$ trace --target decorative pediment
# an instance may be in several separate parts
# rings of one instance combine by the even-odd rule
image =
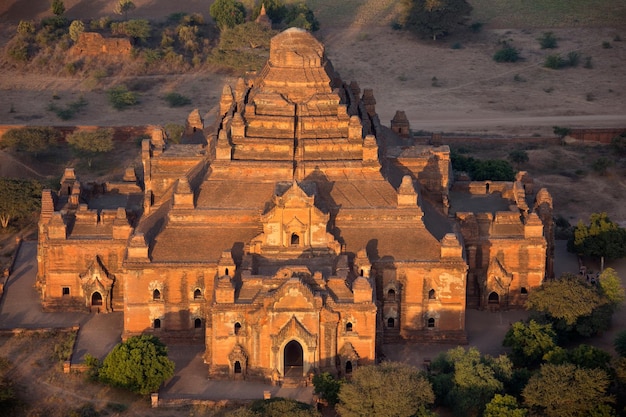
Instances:
[[[81,285],[86,292],[100,291],[101,292],[109,292],[115,280],[115,276],[111,274],[110,275],[97,255],[95,259],[84,273],[79,275],[81,281]]]
[[[307,229],[307,225],[294,216],[290,221],[285,224],[284,225],[284,229],[290,233],[295,232],[305,232]]]
[[[509,287],[513,278],[513,274],[508,272],[503,262],[500,258],[500,256],[495,256],[490,262],[487,272],[487,288],[498,292],[502,290],[508,290]]]
[[[294,180],[292,184],[282,196],[275,195],[274,199],[276,206],[280,207],[291,208],[303,208],[312,207],[314,204],[314,196],[309,196],[298,183]]]
[[[295,316],[292,316],[290,320],[286,323],[276,335],[271,335],[272,341],[272,345],[277,348],[283,341],[291,339],[298,339],[304,342],[309,350],[317,348],[317,340],[316,336],[312,334],[299,322]]]
[[[229,355],[229,360],[233,363],[236,361],[240,361],[240,363],[246,363],[247,361],[248,356],[244,349],[240,344],[236,344],[233,348]]]
[[[358,353],[356,351],[353,346],[350,342],[346,342],[342,347],[339,352],[338,351],[340,357],[345,360],[356,361],[358,361],[359,357]]]
[[[274,298],[273,309],[278,310],[296,310],[315,309],[315,302],[314,295],[310,288],[298,277],[292,277],[281,286],[275,293],[273,297]]]

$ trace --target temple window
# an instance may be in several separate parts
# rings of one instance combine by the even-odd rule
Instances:
[[[294,232],[291,236],[291,240],[290,244],[295,246],[299,245],[299,235],[295,233]]]
[[[364,275],[364,270],[362,269],[360,269],[360,276],[363,277]]]
[[[161,292],[157,289],[156,288],[153,292],[153,297],[152,297],[154,301],[162,300],[161,299]]]
[[[65,296],[69,296],[70,294],[70,287],[62,287],[62,295]]]
[[[387,299],[391,301],[395,301],[396,295],[396,294],[394,289],[389,289],[387,293]]]
[[[387,327],[390,328],[394,328],[395,326],[395,319],[393,318],[388,318],[387,323]]]
[[[236,322],[234,326],[234,334],[237,335],[240,333],[242,325],[238,322]]]
[[[202,328],[202,320],[200,318],[196,318],[194,321],[194,328],[198,329],[201,328]]]
[[[159,319],[155,319],[153,323],[153,327],[156,329],[162,328],[161,327],[161,320]]]
[[[234,366],[234,373],[238,374],[242,373],[242,369],[241,364],[239,361],[235,361]]]
[[[434,289],[430,289],[428,296],[429,299],[432,300],[436,299],[436,293]]]
[[[353,369],[352,362],[347,360],[345,368],[345,373],[347,374],[351,374]]]
[[[436,327],[435,326],[435,319],[433,318],[429,318],[427,323],[427,327],[432,328]]]
[[[528,294],[528,292],[526,288],[527,287],[521,287],[521,294],[526,295]]]
[[[349,323],[346,323],[346,327],[345,328],[346,332],[352,332],[353,330],[353,324],[351,322],[347,322]]]
[[[225,275],[228,276],[229,276],[229,269],[227,268],[225,268]]]
[[[195,300],[203,299],[202,298],[202,291],[199,289],[195,289],[193,296]]]

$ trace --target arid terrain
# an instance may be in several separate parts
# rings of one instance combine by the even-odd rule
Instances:
[[[484,7],[476,10],[475,19],[485,23],[482,31],[476,34],[465,31],[439,41],[421,40],[408,33],[391,29],[398,1],[347,0],[337,7],[335,0],[320,0],[311,2],[322,26],[317,35],[326,45],[328,58],[345,81],[356,80],[362,88],[373,88],[377,101],[377,110],[383,123],[388,124],[396,110],[405,110],[413,131],[459,133],[502,137],[502,146],[467,146],[474,157],[504,158],[520,146],[507,143],[508,136],[553,136],[553,126],[574,127],[626,127],[626,0],[613,1],[616,12],[603,20],[594,15],[582,20],[574,17],[521,21],[509,16],[495,16]],[[0,71],[0,124],[41,126],[88,125],[108,126],[183,123],[190,111],[197,107],[209,124],[224,82],[234,82],[228,75],[202,72],[177,75],[121,76],[112,74],[95,89],[84,77],[26,73],[17,68],[5,65]],[[605,176],[592,172],[591,163],[599,157],[613,157],[609,147],[574,144],[566,146],[526,147],[530,161],[519,168],[530,172],[538,185],[549,189],[554,198],[555,213],[574,223],[594,212],[606,211],[612,219],[626,224],[626,208],[624,204],[626,161],[617,159]],[[109,415],[203,415],[202,410],[187,410],[182,414],[163,410],[151,411],[146,401],[136,401],[102,386],[85,384],[81,376],[59,377],[60,364],[51,359],[52,352],[42,349],[30,350],[39,340],[2,337],[0,341],[0,355],[20,364],[13,375],[26,395],[32,395],[40,415],[66,415],[67,404],[58,402],[60,392],[81,392],[82,397],[72,397],[73,411],[90,402]],[[39,19],[49,15],[49,0],[1,0],[0,5],[0,49],[4,46],[21,19]],[[137,0],[133,18],[161,19],[174,11],[199,12],[208,18],[209,1],[192,0],[166,1]],[[108,104],[105,89],[121,82],[139,82],[147,86],[141,94],[141,105],[119,112]],[[66,14],[71,19],[89,19],[113,14],[113,0],[65,0]],[[61,103],[69,103],[82,96],[89,104],[73,120],[63,121],[46,108],[56,95]],[[571,50],[580,53],[581,63],[578,67],[553,70],[542,67],[545,56],[556,52],[565,57]],[[22,164],[0,154],[0,175],[40,177]],[[516,63],[497,63],[491,58],[503,40],[519,49],[523,59]],[[161,97],[173,90],[190,98],[193,104],[182,108],[170,108]],[[555,32],[559,47],[555,50],[541,50],[537,38],[547,31]],[[114,155],[121,168],[137,158],[138,149],[130,146]],[[27,166],[43,174],[60,175],[48,164],[32,165],[26,161]],[[581,60],[591,56],[592,68],[584,68]],[[133,404],[124,412],[118,403]],[[0,243],[3,247],[12,245],[4,239]],[[483,0],[481,4],[498,3]]]
[[[397,14],[397,2],[352,0],[338,5],[322,1],[311,2],[321,22],[321,30],[316,34],[324,43],[335,68],[345,81],[356,80],[362,88],[373,88],[377,103],[377,111],[383,123],[388,124],[396,110],[405,110],[414,131],[510,136],[553,136],[552,127],[622,127],[626,124],[626,28],[619,16],[626,16],[626,2],[614,0],[615,14],[605,18],[613,27],[602,26],[590,10],[584,19],[568,15],[559,20],[548,13],[526,21],[510,16],[494,16],[498,5],[476,0],[475,20],[486,22],[479,34],[465,30],[443,40],[422,40],[409,33],[392,30],[391,23]],[[98,125],[102,126],[183,123],[189,112],[197,107],[209,124],[224,82],[235,81],[224,74],[193,72],[180,75],[158,75],[123,77],[115,74],[105,77],[96,89],[85,77],[29,73],[5,65],[0,76],[0,123],[42,125]],[[616,163],[605,178],[594,175],[562,176],[565,171],[589,172],[598,151],[564,149],[534,149],[529,152],[530,162],[521,168],[529,170],[539,184],[548,187],[555,196],[556,212],[574,222],[596,211],[607,211],[616,221],[626,221],[626,213],[617,196],[624,195],[623,164]],[[20,19],[39,19],[51,14],[46,0],[23,2],[7,0],[0,5],[0,25],[3,43],[13,33]],[[208,4],[193,0],[172,3],[137,0],[132,18],[162,19],[175,11],[200,12],[208,19]],[[141,84],[141,104],[121,112],[113,109],[107,102],[106,88],[123,82]],[[65,4],[67,17],[87,19],[113,14],[113,2],[68,0]],[[63,105],[84,97],[89,104],[71,120],[63,121],[46,108],[55,96],[55,103]],[[564,56],[573,51],[580,53],[581,64],[576,67],[553,70],[542,67],[547,55],[557,53]],[[504,40],[521,52],[522,61],[514,63],[497,63],[491,58]],[[162,97],[173,90],[191,98],[191,105],[180,108],[169,108]],[[553,31],[558,40],[558,48],[542,50],[537,38],[547,31]],[[513,149],[504,139],[501,148],[481,150],[479,157],[490,151],[492,157],[505,157]],[[591,58],[592,68],[584,68],[582,61]]]

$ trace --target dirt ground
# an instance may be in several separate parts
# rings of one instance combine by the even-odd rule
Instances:
[[[375,15],[358,18],[357,23],[323,26],[317,36],[325,43],[327,54],[344,81],[356,80],[362,88],[373,88],[377,102],[377,111],[383,123],[388,124],[396,110],[405,110],[414,131],[514,136],[552,136],[552,126],[579,127],[626,127],[626,28],[502,28],[488,25],[478,34],[463,33],[439,42],[417,40],[409,34],[392,30],[387,21],[377,21]],[[211,111],[218,105],[223,82],[234,82],[224,74],[194,73],[174,76],[108,77],[100,89],[94,90],[85,79],[24,73],[5,67],[0,73],[0,124],[61,125],[134,125],[183,123],[192,108],[198,108],[209,123]],[[31,349],[41,344],[23,338],[0,338],[0,354],[21,365],[14,371],[15,380],[30,381],[21,387],[39,411],[27,415],[67,415],[67,405],[60,406],[59,398],[80,391],[80,397],[73,397],[74,410],[90,403],[103,414],[118,415],[121,403],[129,407],[123,415],[183,415],[170,411],[149,409],[146,401],[137,401],[126,394],[86,383],[80,375],[60,376],[58,363],[50,360],[50,349]],[[555,200],[555,210],[573,223],[595,211],[607,211],[613,220],[626,222],[624,166],[616,166],[606,178],[593,174],[572,176],[570,171],[590,169],[584,154],[601,155],[595,150],[568,147],[528,150],[530,161],[525,167],[536,179],[537,185],[548,187]],[[49,15],[49,0],[1,0],[0,5],[0,48],[21,19],[39,19]],[[159,1],[135,0],[134,18],[160,18],[179,11],[207,13],[209,2],[198,0]],[[108,85],[137,80],[150,86],[141,94],[141,105],[122,112],[112,109],[103,90]],[[112,14],[114,2],[109,0],[65,0],[66,14],[71,18],[93,18]],[[84,111],[70,121],[62,121],[46,108],[54,96],[60,97],[59,104],[69,103],[83,96],[89,103]],[[544,56],[555,53],[565,56],[572,51],[580,53],[581,63],[578,67],[555,70],[543,68]],[[503,40],[521,50],[522,61],[510,64],[497,64],[491,58]],[[169,108],[161,97],[172,90],[191,98],[192,105],[182,108]],[[541,51],[537,38],[545,31],[553,31],[558,39],[559,49]],[[5,158],[0,160],[3,176],[9,166],[15,175],[24,175],[24,167]],[[500,155],[505,155],[512,149],[504,140]],[[593,68],[583,68],[585,57],[591,57]],[[187,410],[184,415],[202,415],[198,410]],[[611,48],[602,47],[608,41]]]

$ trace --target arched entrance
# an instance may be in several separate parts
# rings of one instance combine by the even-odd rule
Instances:
[[[98,292],[97,291],[93,293],[91,299],[91,306],[102,306],[103,304],[103,300],[102,295]]]
[[[488,304],[499,304],[499,294],[494,291],[495,292],[491,292],[488,297]]]
[[[300,343],[294,340],[292,340],[285,346],[284,351],[284,377],[302,377],[303,373],[303,349]]]

